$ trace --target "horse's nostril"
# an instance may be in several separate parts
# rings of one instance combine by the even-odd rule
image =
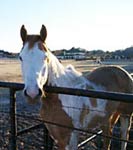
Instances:
[[[24,91],[24,95],[27,96],[28,96],[27,91],[26,93],[26,88]]]
[[[40,88],[39,91],[38,96],[41,96],[42,94],[42,92]]]

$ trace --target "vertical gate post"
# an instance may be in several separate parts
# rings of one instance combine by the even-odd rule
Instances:
[[[49,135],[49,133],[45,125],[44,126],[44,142],[45,150],[52,150],[53,148],[53,140]]]
[[[97,140],[97,150],[101,150],[103,146],[101,135],[99,135],[101,134],[97,135],[96,142]]]
[[[17,150],[16,139],[17,136],[16,123],[17,125],[16,120],[16,103],[15,94],[15,90],[11,88],[10,89],[10,131],[11,129],[10,134],[10,150]]]

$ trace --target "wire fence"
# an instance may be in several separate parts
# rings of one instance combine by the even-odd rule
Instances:
[[[53,149],[58,149],[58,148],[50,137],[49,138],[48,132],[38,114],[38,112],[40,108],[40,104],[33,106],[27,105],[23,98],[21,90],[23,89],[24,85],[19,83],[0,82],[0,138],[0,149],[3,150],[9,150],[7,149],[14,150],[42,150],[46,149],[51,150],[53,146]],[[101,130],[94,131],[90,130],[84,130],[76,128],[70,128],[70,127],[59,124],[58,123],[50,122],[44,120],[45,123],[50,124],[54,126],[59,126],[62,128],[67,128],[71,130],[75,130],[75,132],[80,132],[81,136],[80,137],[80,143],[78,144],[79,150],[83,149],[87,150],[88,148],[92,150],[96,149],[100,150],[104,149],[102,145],[102,139],[100,138],[111,138],[113,142],[113,147],[115,148],[117,144],[117,150],[118,150],[118,146],[120,145],[120,141],[124,141],[119,139],[120,135],[119,134],[119,124],[116,125],[114,129],[114,133],[115,137],[111,137],[107,135],[104,135]],[[111,99],[115,101],[122,100],[123,102],[126,97],[126,102],[131,103],[133,99],[133,95],[129,94],[122,94],[108,92],[104,92],[94,91],[92,90],[88,91],[76,89],[48,87],[44,87],[47,92],[56,93],[68,94],[82,96],[97,97],[102,98]],[[133,149],[133,141],[132,132],[130,135],[130,141],[128,141],[128,150],[129,150]],[[67,109],[79,109],[81,108],[70,108],[70,107]],[[95,110],[90,110],[93,111]]]

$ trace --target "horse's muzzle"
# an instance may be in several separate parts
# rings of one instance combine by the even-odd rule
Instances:
[[[37,99],[42,96],[42,93],[41,89],[38,89],[38,94],[37,95],[33,94],[34,95],[29,94],[25,88],[24,93],[24,95],[28,98],[33,99]]]

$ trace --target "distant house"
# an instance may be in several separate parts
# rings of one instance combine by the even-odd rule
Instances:
[[[52,52],[58,57],[56,58],[63,59],[75,59],[76,60],[81,59],[85,59],[86,55],[86,51],[80,50],[79,48],[77,49],[73,48],[69,50],[63,50],[65,49],[61,50],[57,51],[59,50],[55,51]]]
[[[0,58],[17,58],[18,54],[19,53],[12,53],[2,50],[0,50]]]
[[[3,58],[5,55],[4,50],[0,50],[0,58]]]

